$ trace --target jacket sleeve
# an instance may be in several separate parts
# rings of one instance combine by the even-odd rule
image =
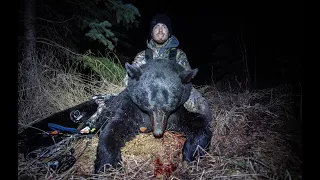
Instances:
[[[190,70],[191,69],[190,65],[188,61],[188,59],[184,51],[180,49],[178,49],[177,52],[177,63],[184,67],[186,70]]]
[[[145,64],[145,51],[142,51],[138,53],[135,57],[132,63],[132,65],[138,67],[144,64]],[[128,75],[127,72],[123,80],[123,81],[126,87],[128,84]]]
[[[137,67],[138,67],[146,63],[145,60],[145,51],[142,51],[138,53],[135,57],[133,63],[132,61],[132,65],[136,66]]]

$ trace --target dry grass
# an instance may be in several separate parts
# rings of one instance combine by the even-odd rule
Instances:
[[[183,163],[181,159],[181,149],[185,139],[183,135],[167,131],[162,139],[154,139],[151,134],[140,134],[122,149],[122,168],[111,171],[98,175],[92,174],[97,144],[97,136],[80,138],[75,140],[61,152],[68,153],[72,148],[77,161],[70,169],[62,173],[58,173],[46,166],[42,167],[37,166],[37,161],[26,161],[20,154],[18,171],[20,179],[27,176],[31,179],[278,179],[302,179],[301,167],[302,163],[300,158],[295,152],[294,146],[301,150],[300,128],[293,128],[292,124],[297,121],[294,116],[291,89],[285,86],[253,92],[246,91],[240,93],[222,92],[210,86],[196,87],[208,100],[212,109],[213,118],[212,125],[213,136],[209,151],[202,157],[189,164]],[[91,97],[92,94],[115,93],[119,92],[123,87],[105,82],[94,83],[89,77],[84,78],[75,72],[67,72],[36,63],[33,69],[27,72],[31,81],[24,82],[20,87],[20,94],[27,94],[25,99],[19,98],[19,124],[26,124],[76,104]],[[56,57],[44,56],[50,59]],[[203,151],[199,147],[198,151]],[[90,94],[87,89],[90,89]]]
[[[18,103],[18,114],[19,130],[21,130],[27,126],[56,112],[63,110],[90,99],[93,95],[102,94],[114,93],[116,94],[123,90],[123,86],[120,82],[116,84],[106,81],[102,76],[100,79],[94,78],[94,75],[90,74],[86,75],[79,73],[79,62],[74,59],[74,55],[61,51],[51,53],[56,49],[52,48],[41,52],[38,56],[34,56],[31,62],[27,62],[19,63],[19,83],[18,90],[19,94]],[[63,64],[59,63],[63,57]]]

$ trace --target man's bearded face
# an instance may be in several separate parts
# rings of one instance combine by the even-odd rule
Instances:
[[[154,41],[158,44],[162,44],[168,40],[169,35],[169,31],[166,25],[161,23],[156,24],[153,28],[152,33],[152,37]]]

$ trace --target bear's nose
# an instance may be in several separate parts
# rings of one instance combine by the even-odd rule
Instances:
[[[163,135],[163,131],[159,130],[155,130],[153,133],[154,137],[157,138],[161,138]]]

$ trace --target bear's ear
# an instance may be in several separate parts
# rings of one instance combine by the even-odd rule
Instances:
[[[191,82],[191,80],[195,77],[198,72],[198,68],[194,68],[196,69],[186,70],[180,73],[179,77],[180,77],[183,84],[185,84]]]
[[[139,80],[140,77],[142,73],[139,67],[134,67],[136,66],[130,65],[127,61],[125,64],[126,71],[129,77],[133,78],[134,79]]]

